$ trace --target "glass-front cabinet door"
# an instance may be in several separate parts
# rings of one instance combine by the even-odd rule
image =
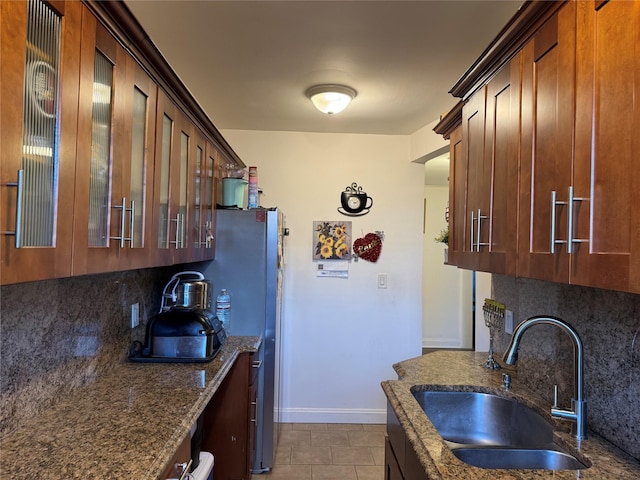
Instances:
[[[198,132],[196,136],[196,146],[194,160],[195,167],[192,176],[192,198],[193,202],[191,230],[193,234],[193,261],[213,260],[214,224],[214,218],[213,214],[214,202],[214,170],[216,150],[211,142]]]
[[[205,259],[209,260],[214,259],[215,251],[215,215],[216,201],[218,188],[217,188],[216,167],[218,163],[216,160],[217,156],[217,149],[209,141],[207,144],[207,153],[205,163],[205,171],[203,175],[203,200],[202,204],[203,220],[202,219],[203,226],[201,240],[201,244],[205,249]]]
[[[71,275],[72,240],[78,96],[80,28],[83,8],[80,2],[45,2],[41,0],[29,0],[25,2],[0,1],[0,55],[2,62],[0,73],[0,122],[2,133],[0,145],[0,276],[2,285]]]
[[[115,145],[116,158],[121,158],[121,171],[114,181],[113,202],[121,204],[113,211],[120,215],[120,222],[113,236],[118,238],[119,245],[125,245],[119,249],[119,270],[154,266],[150,253],[152,248],[152,221],[155,125],[157,86],[132,57],[126,56],[126,77],[120,86],[125,97],[126,108],[122,115],[123,141]]]
[[[86,9],[82,37],[81,74],[78,128],[78,163],[76,171],[76,201],[74,221],[73,275],[155,266],[150,255],[151,212],[152,198],[156,92],[157,87],[143,69]]]
[[[191,245],[193,236],[187,224],[190,220],[190,208],[188,204],[189,173],[194,138],[194,127],[163,91],[158,89],[158,97],[155,162],[154,183],[154,216],[155,256],[157,265],[167,265],[190,261]]]
[[[117,129],[115,112],[120,109],[123,101],[118,83],[125,69],[125,52],[89,12],[85,10],[82,32],[82,44],[80,64],[81,78],[79,92],[78,145],[78,160],[76,170],[76,195],[74,215],[74,234],[73,275],[118,270],[118,249],[112,239],[112,226],[119,224],[120,216],[112,207],[118,203],[112,201],[114,170],[114,146]]]

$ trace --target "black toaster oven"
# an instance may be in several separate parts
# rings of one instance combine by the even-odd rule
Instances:
[[[169,310],[158,314],[151,319],[147,326],[145,344],[137,351],[130,352],[129,359],[133,361],[197,362],[204,362],[212,360],[222,346],[226,337],[226,333],[222,325],[213,312],[196,308],[174,307]]]

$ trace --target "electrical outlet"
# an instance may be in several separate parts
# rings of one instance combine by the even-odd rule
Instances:
[[[131,305],[131,328],[133,329],[139,326],[140,321],[139,316],[139,303],[135,303]]]
[[[505,327],[504,329],[506,334],[513,334],[514,325],[513,312],[509,310],[505,310]]]
[[[387,287],[387,274],[385,273],[379,273],[378,276],[378,281],[377,285],[379,289],[386,289]]]

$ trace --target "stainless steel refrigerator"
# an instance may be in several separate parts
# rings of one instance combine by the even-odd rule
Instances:
[[[284,226],[284,215],[277,209],[260,209],[247,210],[221,209],[216,210],[216,246],[215,259],[203,273],[213,284],[213,298],[225,287],[231,296],[231,311],[228,335],[262,335],[263,341],[258,357],[260,364],[257,406],[257,426],[256,457],[251,473],[263,473],[271,470],[278,436],[277,423],[274,412],[279,412],[280,384],[280,331],[282,312],[281,306],[284,262],[283,238],[287,232]]]

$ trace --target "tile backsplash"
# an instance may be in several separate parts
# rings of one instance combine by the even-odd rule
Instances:
[[[163,287],[175,272],[180,271],[179,267],[166,267],[42,281],[0,287],[1,320],[0,325],[0,436],[11,430],[23,419],[38,413],[49,406],[61,392],[69,392],[91,381],[115,363],[125,361],[131,340],[144,340],[146,323],[159,309]],[[139,302],[141,323],[138,328],[131,330],[131,306]]]
[[[640,457],[640,354],[640,295],[502,276],[493,274],[493,298],[503,303],[514,312],[514,326],[532,316],[549,315],[561,318],[576,328],[584,347],[584,391],[587,402],[587,426],[636,458]],[[553,385],[559,385],[559,407],[569,408],[573,390],[573,348],[568,336],[557,327],[545,325],[535,325],[523,334],[517,365],[517,378],[552,404],[553,398]],[[496,340],[496,350],[502,355],[512,336],[502,333]]]

